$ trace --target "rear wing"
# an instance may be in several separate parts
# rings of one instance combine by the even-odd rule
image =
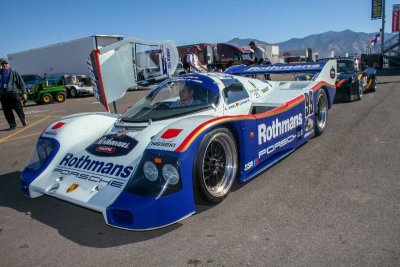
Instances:
[[[103,104],[108,112],[110,112],[109,105],[122,97],[128,89],[132,89],[143,83],[153,80],[167,78],[175,72],[178,62],[178,52],[176,46],[172,41],[150,42],[133,39],[126,39],[92,51],[88,63],[91,78],[95,97]]]
[[[287,64],[260,65],[240,65],[232,66],[226,70],[224,73],[236,75],[245,75],[268,74],[274,74],[291,73],[308,72],[306,73],[313,72],[320,72],[323,68],[327,62],[315,62],[317,63],[309,62],[311,63]]]
[[[315,81],[319,81],[327,83],[333,86],[335,86],[337,75],[337,60],[330,60],[326,62],[309,63],[295,64],[281,64],[269,65],[247,66],[243,65],[233,66],[227,69],[225,73],[237,75],[243,75],[266,74],[271,74],[294,73],[306,73],[315,72],[319,74],[315,77]]]

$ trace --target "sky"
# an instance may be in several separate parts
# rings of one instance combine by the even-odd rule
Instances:
[[[382,23],[381,19],[371,21],[371,0],[253,0],[249,1],[225,0],[204,0],[200,1],[184,0],[23,0],[1,0],[0,57],[4,57],[8,54],[98,34],[113,35],[121,35],[125,38],[132,38],[150,41],[172,40],[177,46],[198,43],[213,43],[226,42],[234,38],[252,38],[272,43],[286,41],[292,38],[300,38],[329,31],[342,31],[348,29],[357,32],[373,33],[378,32]],[[385,32],[391,32],[391,16],[393,4],[399,4],[400,0],[386,0],[386,17]]]

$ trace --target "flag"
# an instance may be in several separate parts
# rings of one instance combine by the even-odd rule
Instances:
[[[372,35],[369,41],[369,45],[372,46],[373,46],[379,42],[377,41],[380,41],[381,40],[380,33],[377,34],[373,36]]]

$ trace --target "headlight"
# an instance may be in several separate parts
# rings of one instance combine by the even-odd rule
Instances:
[[[50,154],[54,148],[54,146],[50,141],[46,140],[40,140],[37,144],[37,149],[39,160],[42,162],[46,161]]]
[[[165,164],[162,169],[162,175],[168,184],[175,185],[179,182],[179,175],[178,171],[173,165],[169,164]]]
[[[150,181],[156,181],[158,177],[158,170],[156,166],[153,162],[149,161],[146,161],[143,166],[143,172],[145,177]]]

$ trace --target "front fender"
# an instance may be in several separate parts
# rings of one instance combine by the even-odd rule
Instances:
[[[84,113],[86,114],[81,114],[64,117],[50,124],[43,132],[33,150],[28,164],[22,172],[21,178],[24,192],[31,197],[36,197],[41,195],[41,192],[29,190],[30,184],[37,179],[48,176],[54,166],[53,162],[58,162],[68,153],[86,146],[99,138],[112,127],[119,115],[104,113]],[[52,154],[46,158],[45,162],[40,162],[41,166],[40,168],[34,167],[33,169],[32,166],[39,164],[37,157],[37,147],[39,143],[39,140],[48,140],[55,145],[56,148]]]

